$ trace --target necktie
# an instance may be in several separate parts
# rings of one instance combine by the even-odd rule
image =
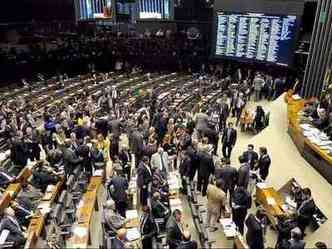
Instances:
[[[165,166],[162,154],[160,154],[161,165],[161,169],[159,170],[164,171],[165,170]]]

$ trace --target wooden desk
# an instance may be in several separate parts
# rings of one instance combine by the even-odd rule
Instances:
[[[77,211],[77,224],[74,225],[73,230],[74,235],[70,238],[68,242],[71,248],[88,248],[91,240],[91,232],[92,216],[95,209],[98,210],[98,205],[97,200],[98,190],[102,183],[102,176],[94,176],[90,178],[90,182],[88,186],[87,191],[84,195],[82,200],[83,204]]]
[[[286,215],[286,213],[282,208],[282,207],[285,203],[283,198],[281,194],[278,192],[272,187],[260,188],[262,187],[257,186],[256,189],[256,202],[262,206],[262,207],[265,211],[269,220],[274,228],[275,228],[277,224],[277,220],[276,219],[277,217],[282,215]]]
[[[16,196],[17,196],[20,191],[22,187],[20,183],[13,183],[9,185],[6,190],[6,194],[7,192],[13,200]]]
[[[43,216],[41,215],[35,215],[31,218],[30,223],[27,232],[28,236],[32,235],[32,234],[36,235],[37,238],[41,235],[44,227],[44,223],[45,221]]]
[[[332,156],[329,155],[327,151],[320,149],[320,147],[316,145],[311,143],[303,134],[302,128],[300,126],[300,122],[299,118],[300,118],[299,112],[303,110],[304,107],[307,102],[311,102],[313,100],[304,101],[306,100],[293,100],[292,98],[287,100],[288,102],[288,132],[294,143],[298,149],[301,155],[322,175],[328,182],[332,184]]]
[[[35,248],[36,243],[37,245],[38,239],[38,238],[35,233],[31,233],[27,238],[24,248],[25,249]]]
[[[5,208],[6,209],[9,205],[11,200],[11,198],[10,194],[5,192],[0,201],[0,211],[3,212]]]
[[[18,182],[22,184],[23,183],[25,183],[32,174],[31,168],[30,170],[28,167],[24,167],[26,168],[23,168],[21,172],[19,174],[16,179],[16,182]]]
[[[234,239],[234,248],[237,249],[247,249],[249,248],[247,244],[245,243],[244,239],[241,235],[237,235]]]
[[[29,226],[27,232],[27,238],[28,238],[25,245],[25,249],[35,249],[39,238],[43,232],[45,224],[45,220],[46,214],[44,211],[47,209],[51,209],[56,197],[58,196],[60,192],[64,182],[64,181],[63,177],[53,188],[51,194],[50,192],[46,192],[43,197],[37,208],[37,209],[40,208],[41,210],[31,218]]]

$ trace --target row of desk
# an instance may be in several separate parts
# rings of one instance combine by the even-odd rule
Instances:
[[[300,113],[308,102],[312,102],[312,100],[294,99],[291,92],[286,94],[285,100],[287,103],[288,125],[288,132],[294,143],[302,156],[323,176],[328,182],[332,184],[332,157],[326,150],[322,150],[319,146],[312,143],[304,136],[302,129],[300,126]]]
[[[37,248],[37,245],[39,237],[43,234],[45,227],[47,214],[51,211],[56,199],[59,195],[62,189],[64,182],[64,178],[63,178],[55,185],[49,185],[46,190],[46,191],[41,201],[37,207],[37,211],[33,217],[31,218],[29,226],[27,230],[27,240],[24,248],[27,249],[32,249]]]
[[[76,222],[73,226],[72,230],[73,234],[71,238],[67,242],[68,248],[88,248],[89,245],[91,245],[91,234],[93,230],[94,222],[93,217],[94,211],[98,211],[99,209],[98,201],[99,191],[103,181],[103,176],[101,175],[99,176],[92,176],[86,191],[84,194],[82,199],[80,203],[80,207],[77,209],[76,218],[77,218]]]

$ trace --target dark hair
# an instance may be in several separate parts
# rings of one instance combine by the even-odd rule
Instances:
[[[179,209],[175,209],[172,214],[174,218],[176,215],[181,215],[182,213]]]
[[[149,162],[149,158],[146,156],[145,155],[142,159],[143,162]]]
[[[307,195],[311,197],[311,190],[309,188],[305,188],[302,190],[303,194]]]
[[[315,243],[315,247],[318,249],[327,249],[327,245],[323,242],[319,242],[321,241]]]
[[[259,209],[256,211],[256,217],[259,219],[263,219],[265,216],[265,214],[263,210]]]
[[[254,145],[253,144],[250,144],[247,146],[251,148],[254,149]]]
[[[219,178],[216,182],[216,186],[219,188],[221,188],[223,184],[223,181],[220,179]]]
[[[267,150],[266,147],[260,147],[260,152],[264,154],[267,154]]]

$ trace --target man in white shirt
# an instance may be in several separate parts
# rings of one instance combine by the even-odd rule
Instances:
[[[167,152],[164,151],[162,147],[159,147],[157,152],[152,155],[151,160],[151,167],[154,168],[158,168],[162,173],[167,174],[169,171],[169,160]]]

